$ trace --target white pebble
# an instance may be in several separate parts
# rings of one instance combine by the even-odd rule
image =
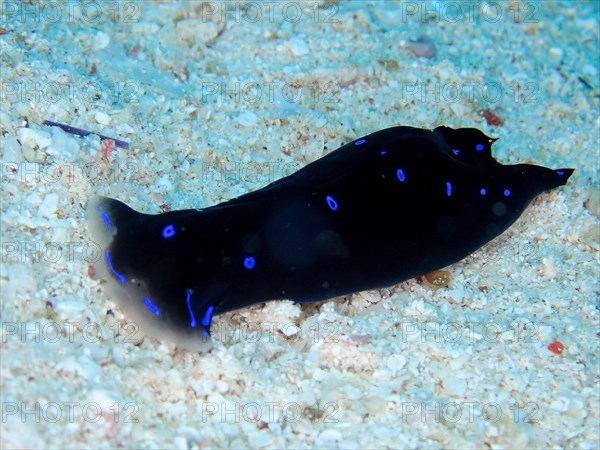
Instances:
[[[104,112],[103,111],[99,111],[95,113],[94,118],[96,122],[102,125],[109,125],[110,121],[110,116]]]
[[[20,163],[24,161],[23,155],[20,144],[15,136],[8,136],[5,138],[1,138],[0,142],[3,142],[0,146],[2,149],[2,160],[7,163]]]
[[[550,47],[550,48],[548,51],[549,54],[558,58],[561,58],[563,55],[563,51],[561,48],[555,47]]]
[[[319,439],[325,441],[341,441],[342,437],[341,433],[337,430],[332,429],[328,429],[324,431],[319,435]]]
[[[119,134],[133,134],[135,131],[130,125],[126,123],[122,123],[117,126],[116,129]]]
[[[110,37],[105,33],[101,31],[98,31],[95,36],[93,46],[94,50],[101,50],[105,48],[109,45],[110,41]]]
[[[289,43],[289,47],[292,53],[296,56],[303,56],[309,53],[309,49],[305,41],[301,39],[297,38],[296,39],[292,39]]]
[[[222,394],[224,394],[229,390],[229,386],[228,385],[225,381],[219,380],[217,380],[215,384],[215,386],[218,392]]]
[[[387,360],[387,366],[391,371],[396,372],[400,371],[405,365],[407,360],[406,359],[403,355],[399,354],[394,354],[390,356],[389,356]]]
[[[58,208],[58,195],[55,193],[51,193],[46,195],[38,210],[38,216],[45,217],[49,219],[56,217],[56,212]]]
[[[270,434],[264,431],[260,431],[253,433],[249,434],[248,438],[248,442],[252,448],[258,448],[270,446],[272,443],[272,438]]]
[[[144,22],[133,23],[131,29],[132,33],[137,34],[154,34],[158,32],[160,28],[158,24],[152,22],[148,22],[144,21]]]
[[[466,392],[467,384],[465,380],[452,376],[450,376],[445,379],[443,383],[446,393],[452,396],[462,396]]]
[[[65,157],[70,157],[75,155],[79,150],[79,145],[76,139],[72,136],[66,133],[65,131],[58,127],[52,127],[52,144],[48,147],[47,152],[50,155]]]
[[[258,118],[256,114],[250,111],[245,111],[240,114],[237,118],[238,123],[245,127],[252,126],[256,124],[258,120]]]
[[[569,400],[563,397],[558,397],[560,398],[555,399],[551,402],[550,407],[554,410],[562,413],[568,411],[569,407]]]
[[[183,44],[190,47],[195,43],[206,43],[213,39],[218,35],[220,28],[215,22],[198,19],[184,19],[177,22],[176,29],[176,34],[179,44]]]
[[[282,333],[287,337],[293,336],[297,334],[300,330],[299,327],[292,323],[284,323],[286,324],[282,324],[279,328]]]
[[[56,302],[55,309],[56,312],[62,315],[67,316],[82,314],[87,308],[87,304],[82,301],[71,298],[65,298],[60,301]]]
[[[24,203],[27,207],[32,208],[37,208],[41,205],[42,201],[40,194],[36,192],[32,192],[32,193],[26,196],[24,200]]]
[[[19,140],[21,144],[25,144],[34,149],[37,147],[44,149],[48,147],[51,143],[51,137],[49,133],[42,130],[33,129],[31,128],[24,127],[17,130],[17,135]]]
[[[555,265],[554,260],[551,256],[546,258],[542,258],[543,272],[543,276],[548,279],[551,280],[557,277],[558,274]]]
[[[323,116],[319,116],[315,121],[315,125],[317,128],[321,128],[327,124],[327,119]]]

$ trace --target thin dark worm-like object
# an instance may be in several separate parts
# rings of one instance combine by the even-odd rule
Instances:
[[[74,127],[69,125],[47,120],[44,120],[43,124],[49,126],[55,126],[60,128],[68,133],[77,135],[83,137],[93,134],[99,136],[101,140],[111,140],[115,142],[115,146],[125,149],[129,149],[129,143],[122,140],[106,136],[95,132],[89,131]]]

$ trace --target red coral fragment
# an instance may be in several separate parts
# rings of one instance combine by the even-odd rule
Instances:
[[[102,146],[103,150],[103,154],[104,158],[108,160],[111,152],[114,150],[115,146],[115,141],[111,139],[106,139],[101,141]]]
[[[487,109],[482,112],[482,114],[486,121],[488,125],[493,126],[502,126],[505,122],[499,117],[490,109]]]
[[[565,347],[563,346],[565,345],[560,342],[555,340],[548,346],[548,350],[555,354],[559,355],[563,353]]]

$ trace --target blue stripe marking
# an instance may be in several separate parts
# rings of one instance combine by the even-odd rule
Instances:
[[[157,316],[160,316],[160,311],[158,307],[152,302],[150,298],[146,297],[144,300],[144,302],[148,310],[152,313]]]
[[[197,324],[195,318],[194,314],[192,310],[190,302],[191,302],[191,295],[192,293],[190,289],[186,290],[186,300],[189,313],[191,317],[190,328],[195,328]]]
[[[105,253],[105,258],[107,262],[107,264],[110,270],[113,274],[119,281],[122,284],[124,284],[126,280],[124,276],[115,270],[112,264],[109,252],[107,250]]]
[[[214,306],[209,306],[206,312],[205,313],[203,318],[201,322],[203,327],[207,328],[210,327],[211,322],[214,309]]]
[[[452,194],[452,185],[450,181],[447,181],[446,183],[447,195],[449,198]]]
[[[101,217],[104,222],[106,226],[108,231],[111,232],[111,226],[110,217],[107,213],[103,212],[101,215]]]

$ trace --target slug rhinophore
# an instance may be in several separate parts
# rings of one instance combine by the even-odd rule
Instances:
[[[200,210],[192,209],[155,215],[140,214],[117,200],[98,196],[89,202],[88,215],[91,234],[104,250],[99,268],[127,317],[138,322],[151,335],[172,340],[180,346],[198,351],[210,344],[209,333],[212,316],[269,300],[288,299],[302,303],[319,301],[363,290],[387,287],[459,261],[505,231],[539,193],[566,184],[574,169],[552,169],[528,164],[502,165],[491,156],[492,140],[477,129],[438,127],[434,131],[400,126],[379,131],[349,143],[296,172],[261,189],[220,204]]]

